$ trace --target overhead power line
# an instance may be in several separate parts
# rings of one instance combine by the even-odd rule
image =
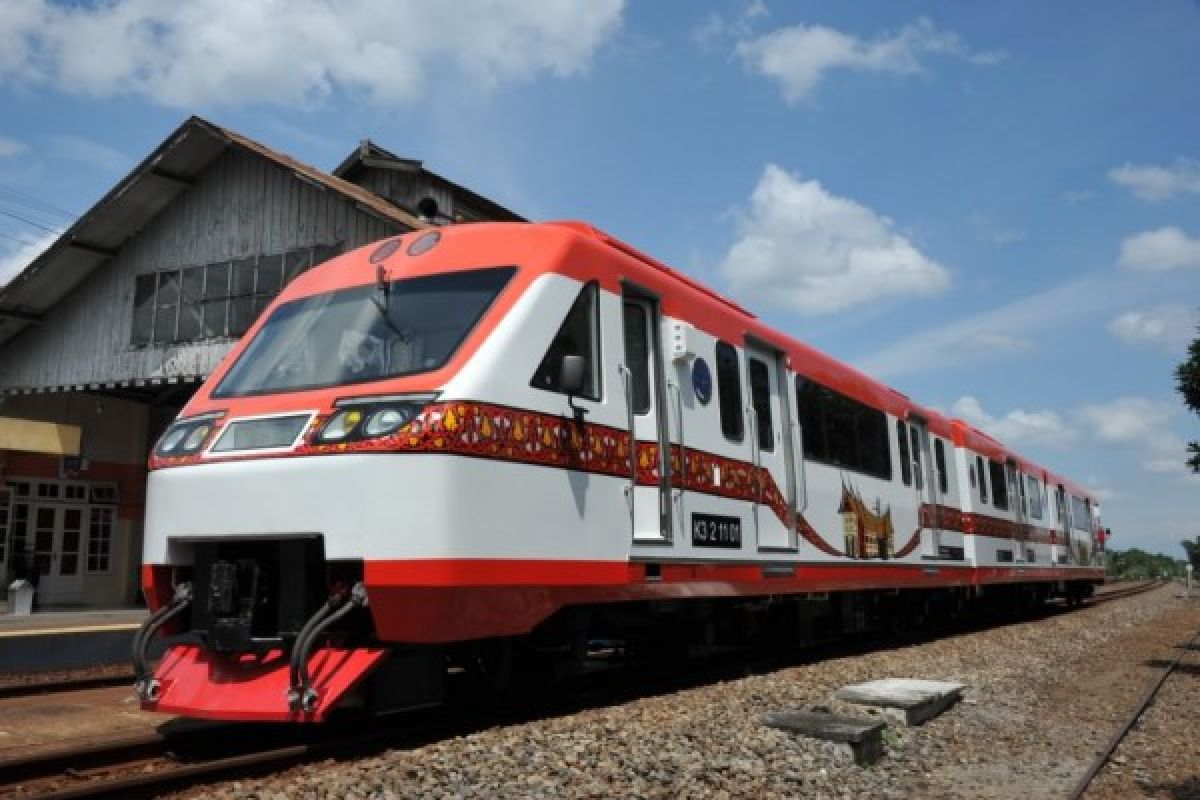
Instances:
[[[78,218],[78,214],[65,209],[47,201],[17,189],[7,184],[0,182],[0,192],[18,199],[19,204],[31,209],[55,214],[72,221]]]
[[[62,228],[52,228],[8,210],[0,209],[0,214],[4,215],[21,222],[48,233],[57,234],[62,232]]]

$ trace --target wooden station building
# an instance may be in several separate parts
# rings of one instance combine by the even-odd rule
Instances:
[[[331,174],[315,169],[226,128],[192,116],[6,286],[0,289],[0,580],[28,579],[36,584],[38,607],[110,607],[138,603],[147,454],[157,437],[259,313],[292,277],[334,255],[399,232],[446,222],[522,219],[508,209],[365,140]]]

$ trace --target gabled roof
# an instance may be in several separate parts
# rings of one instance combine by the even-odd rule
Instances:
[[[166,140],[0,291],[0,345],[29,325],[39,323],[41,316],[108,259],[188,187],[229,147],[240,147],[293,172],[298,177],[338,193],[355,202],[361,210],[412,230],[429,224],[362,187],[298,161],[238,133],[193,115],[171,134]]]
[[[425,168],[421,160],[399,156],[385,149],[369,139],[365,139],[332,171],[334,176],[352,181],[365,169],[379,169],[406,172],[421,172],[452,191],[454,195],[475,210],[485,214],[489,220],[525,222],[529,220],[494,201]]]

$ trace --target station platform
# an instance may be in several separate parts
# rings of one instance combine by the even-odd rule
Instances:
[[[135,633],[148,612],[143,607],[99,610],[46,610],[27,615],[0,614],[0,674],[62,671],[128,663]]]

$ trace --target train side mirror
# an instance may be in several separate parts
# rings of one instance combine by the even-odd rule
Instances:
[[[585,360],[582,356],[575,354],[567,354],[562,356],[559,373],[558,389],[568,395],[568,403],[575,417],[577,423],[581,423],[588,410],[578,405],[574,399],[583,391],[585,372]]]
[[[571,396],[580,394],[584,385],[585,360],[582,356],[575,354],[562,355],[559,373],[559,390]]]

